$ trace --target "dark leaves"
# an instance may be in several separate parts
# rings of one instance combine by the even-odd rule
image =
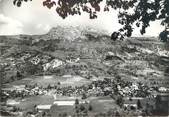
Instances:
[[[21,1],[17,2],[17,6],[20,7],[21,6],[21,2],[19,2]]]
[[[168,34],[169,36],[169,31],[165,30],[164,31],[160,33],[159,37],[161,41],[165,42],[169,41]]]
[[[56,2],[55,1],[47,0],[43,2],[43,6],[45,6],[50,9],[55,5],[56,5]]]
[[[114,42],[115,41],[118,39],[119,35],[119,33],[118,32],[114,32],[115,33],[112,33],[111,38]]]
[[[31,1],[33,0],[13,0],[13,4],[17,6],[17,7],[21,7],[23,1],[26,2]]]

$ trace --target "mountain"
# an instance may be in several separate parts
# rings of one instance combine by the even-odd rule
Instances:
[[[67,41],[73,41],[80,38],[82,39],[86,39],[85,38],[87,34],[93,35],[93,36],[106,34],[107,32],[103,30],[100,30],[89,27],[81,27],[75,26],[77,27],[69,26],[61,27],[63,26],[58,26],[56,27],[55,27],[51,29],[50,30],[48,33],[42,36],[42,39],[48,40],[48,39],[52,40],[50,39],[61,39]]]
[[[12,82],[12,81],[21,79],[29,76],[38,75],[50,74],[61,75],[69,74],[76,75],[80,75],[88,79],[92,78],[107,77],[112,77],[118,75],[125,79],[132,80],[142,80],[142,81],[153,78],[169,78],[169,52],[164,48],[164,44],[154,37],[144,38],[135,37],[129,38],[123,41],[112,41],[105,31],[90,28],[86,27],[57,27],[51,29],[47,34],[41,35],[28,35],[6,36],[0,36],[0,68],[1,76],[0,76],[2,83]]]

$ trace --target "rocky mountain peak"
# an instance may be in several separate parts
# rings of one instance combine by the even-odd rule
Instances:
[[[56,26],[58,27],[51,28],[49,32],[46,34],[47,38],[52,39],[61,39],[71,41],[73,41],[78,38],[84,39],[86,36],[86,34],[95,35],[93,36],[106,34],[106,31],[100,30],[90,27],[81,27],[77,26],[79,27],[75,26]]]

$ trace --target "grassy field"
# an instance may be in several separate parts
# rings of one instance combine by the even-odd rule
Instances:
[[[60,114],[61,113],[66,113],[70,115],[73,115],[71,114],[75,113],[75,107],[74,105],[64,106],[59,106],[55,104],[52,103],[56,100],[54,100],[53,96],[47,95],[43,96],[34,96],[27,98],[22,99],[24,100],[17,100],[16,98],[16,101],[20,101],[20,103],[15,105],[15,106],[20,108],[24,110],[22,111],[29,111],[33,110],[35,105],[52,105],[51,110],[50,108],[50,112],[52,116],[52,117],[56,117],[55,116]],[[88,111],[88,114],[92,116],[93,115],[97,113],[102,113],[110,111],[108,110],[120,109],[119,106],[117,106],[115,102],[112,98],[108,97],[90,97],[85,100],[88,101],[91,106],[92,104],[92,111]],[[65,101],[63,100],[69,101],[76,100],[74,99],[78,98],[80,102],[81,101],[80,97],[69,97],[57,96],[57,101]]]
[[[82,77],[78,76],[65,77],[53,76],[34,76],[36,77],[23,78],[25,79],[15,81],[10,83],[11,84],[6,84],[2,87],[5,88],[12,88],[12,86],[23,85],[29,85],[38,84],[39,86],[46,87],[50,84],[51,86],[58,85],[59,82],[61,87],[70,86],[80,86],[85,85],[91,83],[91,81]]]
[[[74,112],[74,106],[61,106],[53,105],[50,110],[50,112],[52,116],[52,117],[56,117],[60,115],[58,114],[62,114],[67,113],[68,115],[72,115]]]
[[[93,113],[106,112],[110,110],[111,109],[116,109],[114,108],[118,109],[119,107],[120,106],[116,105],[115,101],[113,99],[109,97],[98,97],[91,99],[91,101],[90,102],[93,107]]]
[[[89,84],[91,81],[79,76],[64,77],[52,76],[45,77],[43,76],[38,76],[40,77],[36,77],[33,81],[32,79],[31,83],[36,83],[41,86],[45,87],[49,85],[49,84],[52,85],[57,85],[59,82],[61,87],[70,86],[81,86],[87,84]]]
[[[95,115],[97,113],[104,113],[110,111],[108,110],[112,110],[119,109],[119,106],[116,105],[114,100],[112,98],[108,97],[90,97],[85,100],[90,102],[89,103],[91,106],[92,104],[92,111],[88,111],[89,116],[91,116],[91,117]],[[51,108],[50,112],[51,112],[52,117],[56,117],[55,116],[60,114],[60,113],[64,114],[62,113],[66,113],[70,115],[71,115],[75,113],[75,107],[73,106],[61,106],[53,105]],[[85,107],[88,109],[88,108],[86,105]],[[67,98],[67,100],[71,100],[69,99]],[[65,97],[64,101],[66,99]],[[81,99],[78,100],[81,101]]]
[[[33,109],[35,105],[46,105],[53,104],[54,100],[53,96],[45,95],[43,96],[33,96],[26,98],[25,98],[22,100],[20,100],[20,104],[15,105],[15,106],[27,111],[28,110],[32,110]]]

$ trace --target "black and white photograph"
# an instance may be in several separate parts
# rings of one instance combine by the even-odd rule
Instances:
[[[0,117],[169,117],[169,0],[0,0]]]

